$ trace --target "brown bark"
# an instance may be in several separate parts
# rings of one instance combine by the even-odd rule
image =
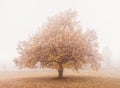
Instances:
[[[58,78],[63,78],[63,67],[60,67],[58,70]]]

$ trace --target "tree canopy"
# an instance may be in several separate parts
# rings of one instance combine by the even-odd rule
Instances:
[[[86,64],[90,64],[93,69],[97,69],[100,67],[100,63],[101,57],[98,51],[100,51],[99,50],[96,33],[94,30],[85,30],[87,31],[82,30],[80,23],[77,19],[77,11],[73,10],[66,10],[54,16],[49,17],[46,23],[45,23],[31,36],[30,36],[28,40],[26,40],[19,42],[17,49],[19,54],[19,56],[14,59],[15,64],[21,67],[25,67],[34,68],[37,63],[40,62],[40,66],[42,67],[46,67],[56,69],[60,72],[60,70],[63,71],[63,68],[73,68],[77,70],[77,69],[82,68],[82,66]]]

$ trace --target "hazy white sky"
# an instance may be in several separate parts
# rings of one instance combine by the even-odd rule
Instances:
[[[66,9],[72,8],[78,10],[79,14],[80,21],[83,28],[91,28],[95,29],[98,35],[99,40],[100,44],[100,47],[107,46],[112,50],[114,61],[118,61],[120,56],[120,31],[120,9],[119,11],[120,5],[120,1],[118,0],[0,0],[0,67],[4,63],[9,64],[7,65],[12,65],[12,60],[17,54],[16,48],[18,41],[26,39],[27,37],[35,31],[36,31],[39,26],[46,20],[48,16],[52,15],[61,11],[63,11]]]

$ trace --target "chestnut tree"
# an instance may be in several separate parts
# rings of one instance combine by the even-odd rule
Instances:
[[[77,19],[77,11],[73,10],[66,10],[54,16],[49,17],[46,23],[43,24],[34,34],[29,37],[29,39],[22,41],[20,41],[17,48],[19,55],[19,56],[14,59],[15,64],[23,68],[24,67],[34,68],[37,63],[40,62],[40,67],[45,67],[55,69],[59,70],[58,71],[58,77],[61,78],[63,77],[63,69],[66,68],[72,68],[77,70],[81,68],[86,64],[90,64],[90,65],[92,68],[97,70],[100,66],[100,63],[101,57],[98,51],[100,51],[99,50],[96,33],[94,30],[89,30],[83,31],[79,22]]]

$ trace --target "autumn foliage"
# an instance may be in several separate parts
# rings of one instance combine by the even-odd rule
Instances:
[[[35,34],[34,34],[27,40],[19,42],[17,49],[19,54],[19,57],[16,57],[14,60],[15,64],[21,67],[25,67],[34,68],[37,63],[40,62],[40,66],[42,67],[46,67],[54,69],[58,69],[59,77],[62,77],[63,75],[63,68],[73,68],[77,70],[86,64],[90,64],[90,66],[94,69],[98,69],[100,66],[100,60],[101,58],[99,53],[98,52],[98,45],[97,38],[96,34],[94,30],[91,30],[83,31],[79,22],[76,17],[77,17],[77,11],[71,10],[65,10],[65,11],[58,14],[49,18],[48,18],[47,22],[43,24]]]

